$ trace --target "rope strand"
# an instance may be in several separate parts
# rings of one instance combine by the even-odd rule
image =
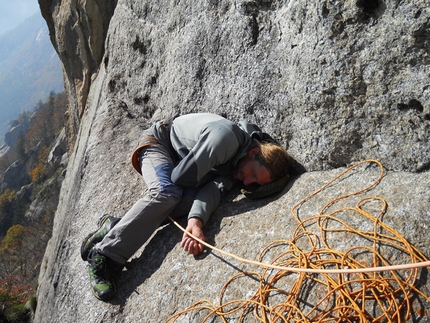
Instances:
[[[177,227],[208,248],[242,262],[257,266],[263,269],[263,273],[253,272],[242,272],[235,275],[226,282],[220,292],[218,306],[206,300],[199,301],[183,311],[177,313],[169,318],[165,323],[174,322],[182,316],[193,312],[208,311],[203,323],[216,316],[225,322],[234,315],[238,315],[238,322],[244,322],[252,309],[256,320],[263,322],[376,322],[403,322],[409,318],[413,311],[422,316],[425,311],[421,308],[415,310],[414,305],[418,306],[420,302],[413,302],[413,292],[430,302],[430,297],[419,291],[416,285],[420,268],[430,266],[430,261],[398,232],[380,220],[387,210],[387,202],[379,197],[365,197],[358,202],[355,207],[345,207],[327,214],[328,209],[336,203],[349,197],[359,195],[375,187],[382,179],[385,173],[382,163],[374,160],[366,160],[350,167],[323,186],[293,206],[291,213],[298,223],[291,240],[277,240],[267,245],[261,252],[256,261],[247,259],[220,249],[199,239],[188,232],[174,220],[169,218]],[[379,176],[375,181],[363,189],[333,199],[322,208],[319,214],[300,220],[298,213],[299,208],[310,199],[356,168],[367,163],[379,166]],[[224,303],[223,299],[232,283],[239,278],[252,276],[259,281],[259,287],[251,298],[234,300]],[[368,245],[356,245],[343,252],[332,249],[330,238],[340,234],[361,241],[367,241]],[[338,218],[344,212],[353,212],[362,217],[362,221],[371,221],[374,230],[366,231],[358,230]],[[409,259],[408,263],[392,264],[379,250],[384,249],[385,253],[389,248],[395,249]],[[363,210],[364,204],[372,201],[380,204],[379,213],[375,216]],[[286,278],[293,273],[299,275],[288,291],[281,280]],[[269,257],[270,252],[281,247],[283,251],[268,262],[262,259]],[[269,307],[269,299],[279,299],[279,295],[283,295],[283,302]],[[316,294],[317,303],[312,305],[306,297],[311,292]],[[309,231],[315,226],[317,230]]]

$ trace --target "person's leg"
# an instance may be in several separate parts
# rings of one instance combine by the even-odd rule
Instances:
[[[139,154],[139,159],[141,166],[143,177],[147,186],[147,189],[144,197],[136,202],[133,206],[108,234],[104,237],[102,241],[95,246],[102,254],[120,263],[125,263],[147,240],[167,217],[178,204],[182,195],[182,189],[171,182],[171,173],[174,166],[173,162],[167,150],[162,145],[153,145],[143,149]]]
[[[113,227],[119,222],[121,218],[112,216],[108,214],[104,214],[100,219],[98,223],[99,228],[95,231],[88,234],[81,244],[81,258],[85,261],[87,261],[88,256],[90,252],[98,242],[100,242]]]
[[[153,145],[143,149],[139,153],[139,160],[143,176],[147,186],[145,197],[137,201],[121,220],[105,235],[103,239],[90,250],[87,258],[89,275],[93,293],[98,299],[105,301],[113,297],[117,293],[114,281],[117,272],[123,268],[124,264],[146,241],[175,207],[181,199],[182,189],[171,182],[171,173],[174,165],[170,156],[166,149],[160,145]]]

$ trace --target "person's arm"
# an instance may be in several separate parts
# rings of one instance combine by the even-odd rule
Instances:
[[[226,190],[230,190],[233,186],[235,182],[231,178],[219,176],[215,178],[200,189],[195,198],[188,216],[188,222],[186,230],[200,239],[204,241],[205,239],[202,229],[208,220],[210,216],[215,210],[219,204],[223,195],[224,195]],[[184,233],[181,244],[186,252],[196,255],[203,251],[204,245],[193,239],[185,233]]]
[[[204,181],[207,175],[215,166],[229,162],[236,154],[240,146],[236,136],[227,128],[220,127],[218,123],[213,123],[208,125],[200,135],[198,140],[186,156],[182,158],[172,171],[171,179],[176,185],[187,188],[197,187]]]
[[[186,233],[184,233],[181,244],[184,250],[190,254],[196,255],[200,253],[204,250],[204,245],[194,239]],[[202,230],[203,226],[203,222],[198,218],[190,218],[186,227],[186,231],[192,234],[201,240],[205,242],[205,237]]]
[[[204,226],[211,215],[216,209],[227,191],[231,189],[235,183],[235,182],[231,177],[227,176],[217,176],[201,188],[196,195],[188,216],[188,219],[195,218],[199,218],[202,222]]]

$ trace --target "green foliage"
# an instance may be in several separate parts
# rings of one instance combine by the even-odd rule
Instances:
[[[6,236],[3,239],[0,244],[0,253],[7,252],[12,254],[19,253],[23,243],[24,235],[26,231],[25,227],[19,224],[17,224],[8,229]]]
[[[31,296],[28,301],[28,308],[34,313],[35,313],[37,305],[37,297],[35,296]]]
[[[4,315],[8,323],[21,323],[28,322],[30,317],[29,309],[27,308],[26,308],[25,304],[13,304],[12,306],[6,309]]]
[[[10,222],[10,209],[13,201],[15,197],[15,192],[11,190],[7,189],[1,194],[0,195],[0,235],[5,233],[7,229],[7,226]]]

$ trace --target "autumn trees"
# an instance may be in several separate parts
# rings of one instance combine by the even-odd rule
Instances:
[[[61,166],[48,163],[48,155],[56,138],[64,126],[64,117],[67,107],[66,97],[64,93],[56,94],[52,92],[45,103],[39,103],[32,112],[24,112],[15,120],[10,122],[11,127],[25,122],[27,131],[21,133],[14,146],[10,148],[8,152],[0,157],[0,322],[25,322],[28,316],[28,310],[24,305],[35,292],[38,274],[46,245],[51,234],[53,219],[58,202],[59,190],[61,183]],[[5,173],[11,166],[17,163],[21,165],[20,170],[25,173],[26,183],[20,188],[11,188],[4,184]],[[39,216],[35,218],[27,216],[30,205],[36,200],[42,200],[39,204]]]

